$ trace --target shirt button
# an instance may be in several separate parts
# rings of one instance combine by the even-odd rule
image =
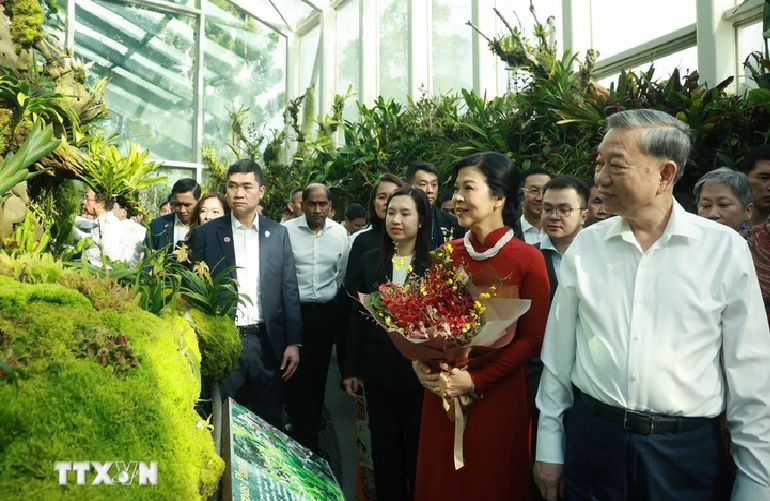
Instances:
[[[640,378],[639,375],[635,374],[633,376],[633,381],[635,382],[639,382]]]
[[[638,302],[639,304],[643,304],[644,302],[644,300],[643,299],[639,299]]]
[[[641,336],[636,336],[635,338],[636,340],[640,340],[641,338]]]

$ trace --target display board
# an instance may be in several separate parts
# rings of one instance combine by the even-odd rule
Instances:
[[[222,454],[226,464],[222,487],[224,501],[345,501],[344,495],[327,462],[231,399],[227,399],[223,413],[223,441]]]

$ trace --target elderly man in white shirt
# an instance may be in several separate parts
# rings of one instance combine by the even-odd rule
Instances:
[[[607,132],[599,148],[595,178],[608,211],[620,215],[582,230],[562,259],[559,286],[551,309],[541,356],[545,366],[536,401],[540,414],[534,475],[541,492],[547,501],[555,501],[560,494],[571,500],[708,501],[725,499],[729,492],[718,417],[724,412],[732,439],[731,452],[738,471],[732,490],[732,501],[770,500],[770,336],[758,282],[745,240],[729,228],[688,213],[673,198],[673,184],[682,177],[690,148],[689,127],[661,111],[635,110],[616,113],[607,120]]]
[[[318,431],[324,405],[326,382],[335,335],[335,330],[340,328],[338,314],[337,294],[343,284],[349,251],[348,234],[344,227],[329,218],[332,205],[329,191],[323,184],[311,184],[302,193],[302,208],[304,215],[282,223],[288,230],[295,262],[301,307],[303,331],[303,341],[301,352],[303,363],[299,367],[296,375],[287,385],[287,410],[295,439],[313,451],[318,453]]]

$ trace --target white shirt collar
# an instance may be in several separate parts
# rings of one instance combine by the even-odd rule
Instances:
[[[672,211],[667,226],[658,242],[663,245],[669,241],[673,236],[689,238],[696,240],[700,240],[701,234],[696,226],[690,219],[688,214],[678,202],[674,201]],[[615,237],[622,237],[626,240],[634,241],[633,232],[627,220],[622,217],[610,218],[611,224],[605,235],[605,241]]]
[[[238,220],[235,216],[233,212],[230,212],[231,218],[231,223],[233,231],[243,226]],[[253,228],[257,231],[259,231],[259,215],[256,213],[253,221],[249,228]]]
[[[174,218],[174,225],[178,227],[187,228],[190,226],[182,223],[178,215],[178,214],[175,213]]]
[[[560,254],[561,256],[561,254],[555,246],[548,235],[546,234],[540,242],[540,249],[543,250],[552,250]]]
[[[541,227],[541,229],[539,229],[530,224],[528,220],[522,215],[520,218],[522,230],[522,232],[527,232],[531,230],[533,230],[537,232],[539,232],[543,231]]]
[[[306,216],[304,214],[298,218],[296,218],[297,222],[297,226],[300,227],[306,228],[311,231],[313,231],[308,225]],[[331,223],[335,222],[329,218],[325,218],[324,225],[321,231],[324,231],[328,229]]]

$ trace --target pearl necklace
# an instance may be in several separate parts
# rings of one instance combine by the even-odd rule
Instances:
[[[474,249],[470,239],[470,231],[466,232],[464,239],[464,246],[470,257],[475,261],[480,261],[488,259],[495,256],[507,243],[511,241],[514,236],[513,230],[509,229],[498,241],[492,248],[480,253]]]

